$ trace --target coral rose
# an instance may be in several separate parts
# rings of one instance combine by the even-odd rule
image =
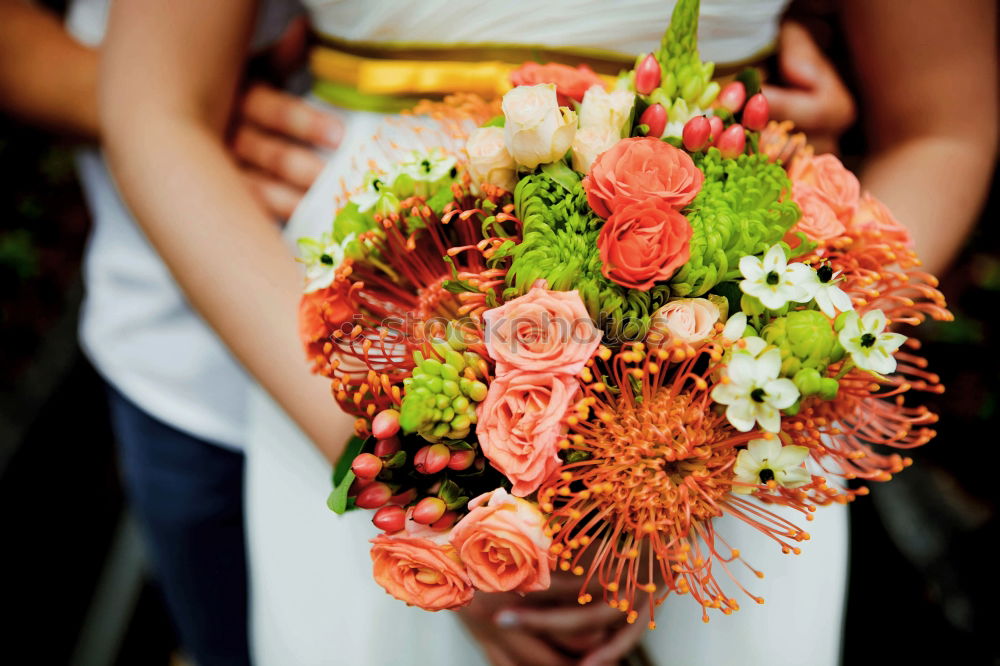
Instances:
[[[594,326],[577,290],[562,292],[534,287],[526,294],[485,312],[484,317],[486,326],[484,341],[491,358],[496,362],[498,376],[515,370],[530,372],[558,372],[576,375],[593,355],[601,340],[601,332]]]
[[[549,552],[552,539],[544,533],[545,518],[535,504],[511,495],[501,488],[478,497],[469,502],[470,512],[453,528],[451,540],[463,561],[469,576],[476,588],[485,592],[502,592],[515,591],[523,594],[547,589],[550,584],[551,556]]]
[[[642,202],[629,203],[615,210],[600,231],[597,242],[602,263],[602,272],[606,277],[623,286],[644,291],[650,289],[654,283],[670,278],[690,257],[690,241],[693,231],[687,219],[674,209],[666,207],[661,201],[653,199]]]
[[[536,373],[515,371],[497,378],[491,383],[486,397],[477,409],[478,420],[477,433],[482,451],[488,460],[513,483],[512,494],[522,497],[534,492],[562,464],[557,454],[558,444],[566,429],[562,421],[578,389],[577,381],[569,375],[549,372]]]
[[[576,113],[558,105],[555,88],[551,83],[529,86],[520,86],[509,91],[504,95],[501,106],[505,117],[504,134],[506,147],[516,163],[529,169],[535,169],[538,165],[554,162],[562,158],[571,146],[577,127]]]
[[[721,313],[718,305],[705,298],[682,298],[668,302],[653,314],[647,340],[651,348],[656,348],[670,343],[675,340],[694,346],[698,346],[712,335],[716,324],[720,319]]]
[[[845,226],[840,220],[825,198],[819,194],[815,188],[802,182],[796,182],[793,186],[792,198],[802,211],[802,217],[790,231],[791,235],[800,230],[812,241],[821,242],[836,238],[844,234]]]
[[[679,209],[690,203],[700,190],[704,176],[686,152],[658,139],[649,137],[637,137],[622,140],[597,158],[583,182],[591,208],[603,218],[607,218],[616,210],[627,204],[652,200],[660,201],[672,208]]]
[[[855,175],[845,168],[838,158],[830,153],[817,156],[805,156],[797,157],[790,166],[789,176],[793,183],[802,183],[812,186],[820,197],[827,203],[842,223],[848,223],[856,210],[860,193],[860,185]]]
[[[388,535],[382,534],[372,540],[371,556],[374,566],[374,580],[392,596],[408,604],[432,611],[460,608],[470,602],[475,592],[470,579],[454,547],[450,545],[440,545],[431,540],[404,535]]]
[[[856,212],[849,225],[849,231],[855,232],[876,233],[887,240],[904,244],[909,247],[913,247],[913,240],[907,228],[895,219],[887,206],[866,191],[861,199]]]
[[[517,183],[515,161],[506,148],[503,129],[498,127],[484,127],[475,129],[471,134],[466,144],[466,150],[468,157],[468,170],[471,177],[473,186],[477,188],[485,182],[512,192]]]
[[[511,73],[511,83],[515,86],[533,85],[544,83],[550,83],[556,86],[559,105],[570,107],[571,99],[579,102],[583,101],[586,92],[593,86],[597,85],[603,88],[604,84],[600,78],[592,69],[585,65],[581,65],[575,68],[565,65],[556,63],[540,64],[536,62],[525,62],[520,68]]]

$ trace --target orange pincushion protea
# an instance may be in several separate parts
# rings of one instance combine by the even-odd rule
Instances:
[[[382,409],[400,407],[402,397],[400,386],[414,366],[413,351],[430,353],[429,340],[443,337],[447,323],[462,322],[471,350],[484,353],[481,341],[481,315],[490,300],[498,298],[506,272],[503,268],[488,268],[486,260],[498,239],[482,240],[481,223],[487,213],[479,207],[483,201],[495,203],[502,193],[486,188],[485,199],[474,199],[466,186],[453,185],[454,200],[440,216],[417,196],[401,203],[410,214],[405,221],[398,213],[376,218],[381,228],[362,233],[358,239],[367,254],[364,261],[345,261],[341,278],[349,283],[345,296],[352,315],[348,324],[331,329],[330,340],[314,358],[314,370],[331,378],[334,396],[345,410],[361,418],[357,429],[365,431],[368,419]],[[449,289],[449,281],[463,285],[460,290]]]
[[[779,543],[784,552],[798,552],[797,544],[809,535],[764,507],[733,494],[734,468],[740,447],[761,434],[737,432],[711,403],[709,379],[718,370],[726,347],[731,344],[717,334],[716,339],[697,350],[682,344],[648,353],[642,344],[630,344],[614,356],[605,348],[581,373],[582,396],[567,419],[569,434],[560,446],[567,451],[569,462],[540,489],[539,498],[543,510],[551,513],[552,548],[561,568],[584,576],[583,588],[596,576],[609,603],[627,613],[629,622],[637,620],[636,597],[640,591],[649,593],[649,614],[672,591],[688,593],[706,609],[716,608],[727,614],[738,608],[738,602],[724,593],[712,570],[718,564],[735,581],[728,565],[742,558],[716,534],[712,519],[727,513],[742,519]],[[807,493],[824,485],[821,478],[815,477],[805,486],[773,495],[771,501],[791,506],[808,514]],[[589,594],[582,595],[580,603],[592,601]],[[582,565],[590,559],[589,571]]]

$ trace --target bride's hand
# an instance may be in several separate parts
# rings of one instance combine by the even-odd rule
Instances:
[[[324,162],[314,148],[336,148],[343,135],[342,121],[335,115],[321,110],[299,98],[258,82],[251,85],[237,104],[231,145],[245,179],[255,197],[274,218],[283,220],[289,217],[305,193],[323,169]]]
[[[595,597],[595,601],[581,606],[577,601],[580,590],[580,577],[558,572],[553,574],[550,589],[521,597],[515,594],[479,594],[470,606],[459,612],[471,632],[479,640],[492,663],[497,666],[548,664],[580,664],[584,666],[599,666],[616,663],[635,647],[645,630],[645,623],[627,624],[623,613],[600,601],[602,590],[595,582],[588,591]]]

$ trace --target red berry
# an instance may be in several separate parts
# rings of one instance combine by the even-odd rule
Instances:
[[[378,475],[382,468],[382,460],[377,456],[370,453],[360,453],[352,462],[351,468],[357,478],[369,480],[374,478]]]
[[[724,130],[716,143],[716,145],[724,158],[736,158],[744,152],[746,139],[743,127],[739,124],[734,124]]]
[[[748,129],[755,131],[763,130],[767,125],[769,118],[769,105],[765,96],[761,93],[757,93],[748,100],[743,110],[742,117],[742,124]]]
[[[658,138],[662,137],[667,121],[667,115],[663,106],[657,103],[650,106],[641,114],[640,123],[649,126],[645,135]]]
[[[352,483],[348,491],[348,497],[355,497],[365,488],[373,483],[373,479],[367,479],[355,478]]]
[[[412,517],[415,522],[425,525],[429,525],[436,522],[442,518],[447,508],[445,502],[439,498],[433,497],[425,497],[417,503],[412,512]]]
[[[397,532],[403,529],[405,524],[406,510],[399,506],[384,506],[375,513],[372,519],[372,523],[378,528],[387,533]]]
[[[698,152],[703,150],[708,146],[711,132],[711,125],[708,119],[704,116],[695,116],[688,121],[684,126],[682,136],[684,145],[687,150],[691,152]]]
[[[382,459],[393,455],[400,450],[401,446],[399,438],[394,436],[388,438],[377,440],[374,449],[374,454]]]
[[[366,509],[376,509],[381,507],[388,503],[393,493],[387,484],[376,482],[365,487],[358,495],[356,499],[356,503],[358,507]]]
[[[710,129],[710,145],[714,145],[717,142],[724,130],[724,125],[722,119],[717,116],[712,116],[708,118]]]
[[[399,430],[399,412],[393,409],[388,409],[381,412],[375,416],[372,422],[372,433],[378,439],[384,439],[394,436]]]
[[[423,447],[417,453],[414,458],[414,464],[417,471],[422,474],[429,475],[435,474],[446,468],[451,458],[451,452],[446,445],[440,443]]]
[[[642,61],[636,69],[635,74],[635,86],[638,93],[644,95],[648,95],[660,85],[662,73],[660,64],[651,52]]]
[[[416,490],[414,487],[393,496],[388,500],[390,504],[401,506],[405,506],[416,500]]]
[[[743,106],[746,99],[746,90],[744,84],[739,81],[733,81],[722,88],[717,98],[720,106],[724,107],[731,112],[735,113]]]
[[[439,520],[431,524],[430,527],[435,530],[441,530],[441,531],[449,529],[454,525],[458,517],[458,513],[454,511],[446,511]]]
[[[475,460],[476,456],[476,452],[471,449],[466,450],[453,451],[447,466],[450,470],[463,471],[471,467]]]

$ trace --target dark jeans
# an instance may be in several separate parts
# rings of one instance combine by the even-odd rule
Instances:
[[[112,388],[109,397],[112,425],[117,439],[126,492],[145,539],[151,561],[184,648],[199,666],[232,666],[249,664],[247,625],[247,580],[243,512],[243,455],[195,438],[151,417]]]

